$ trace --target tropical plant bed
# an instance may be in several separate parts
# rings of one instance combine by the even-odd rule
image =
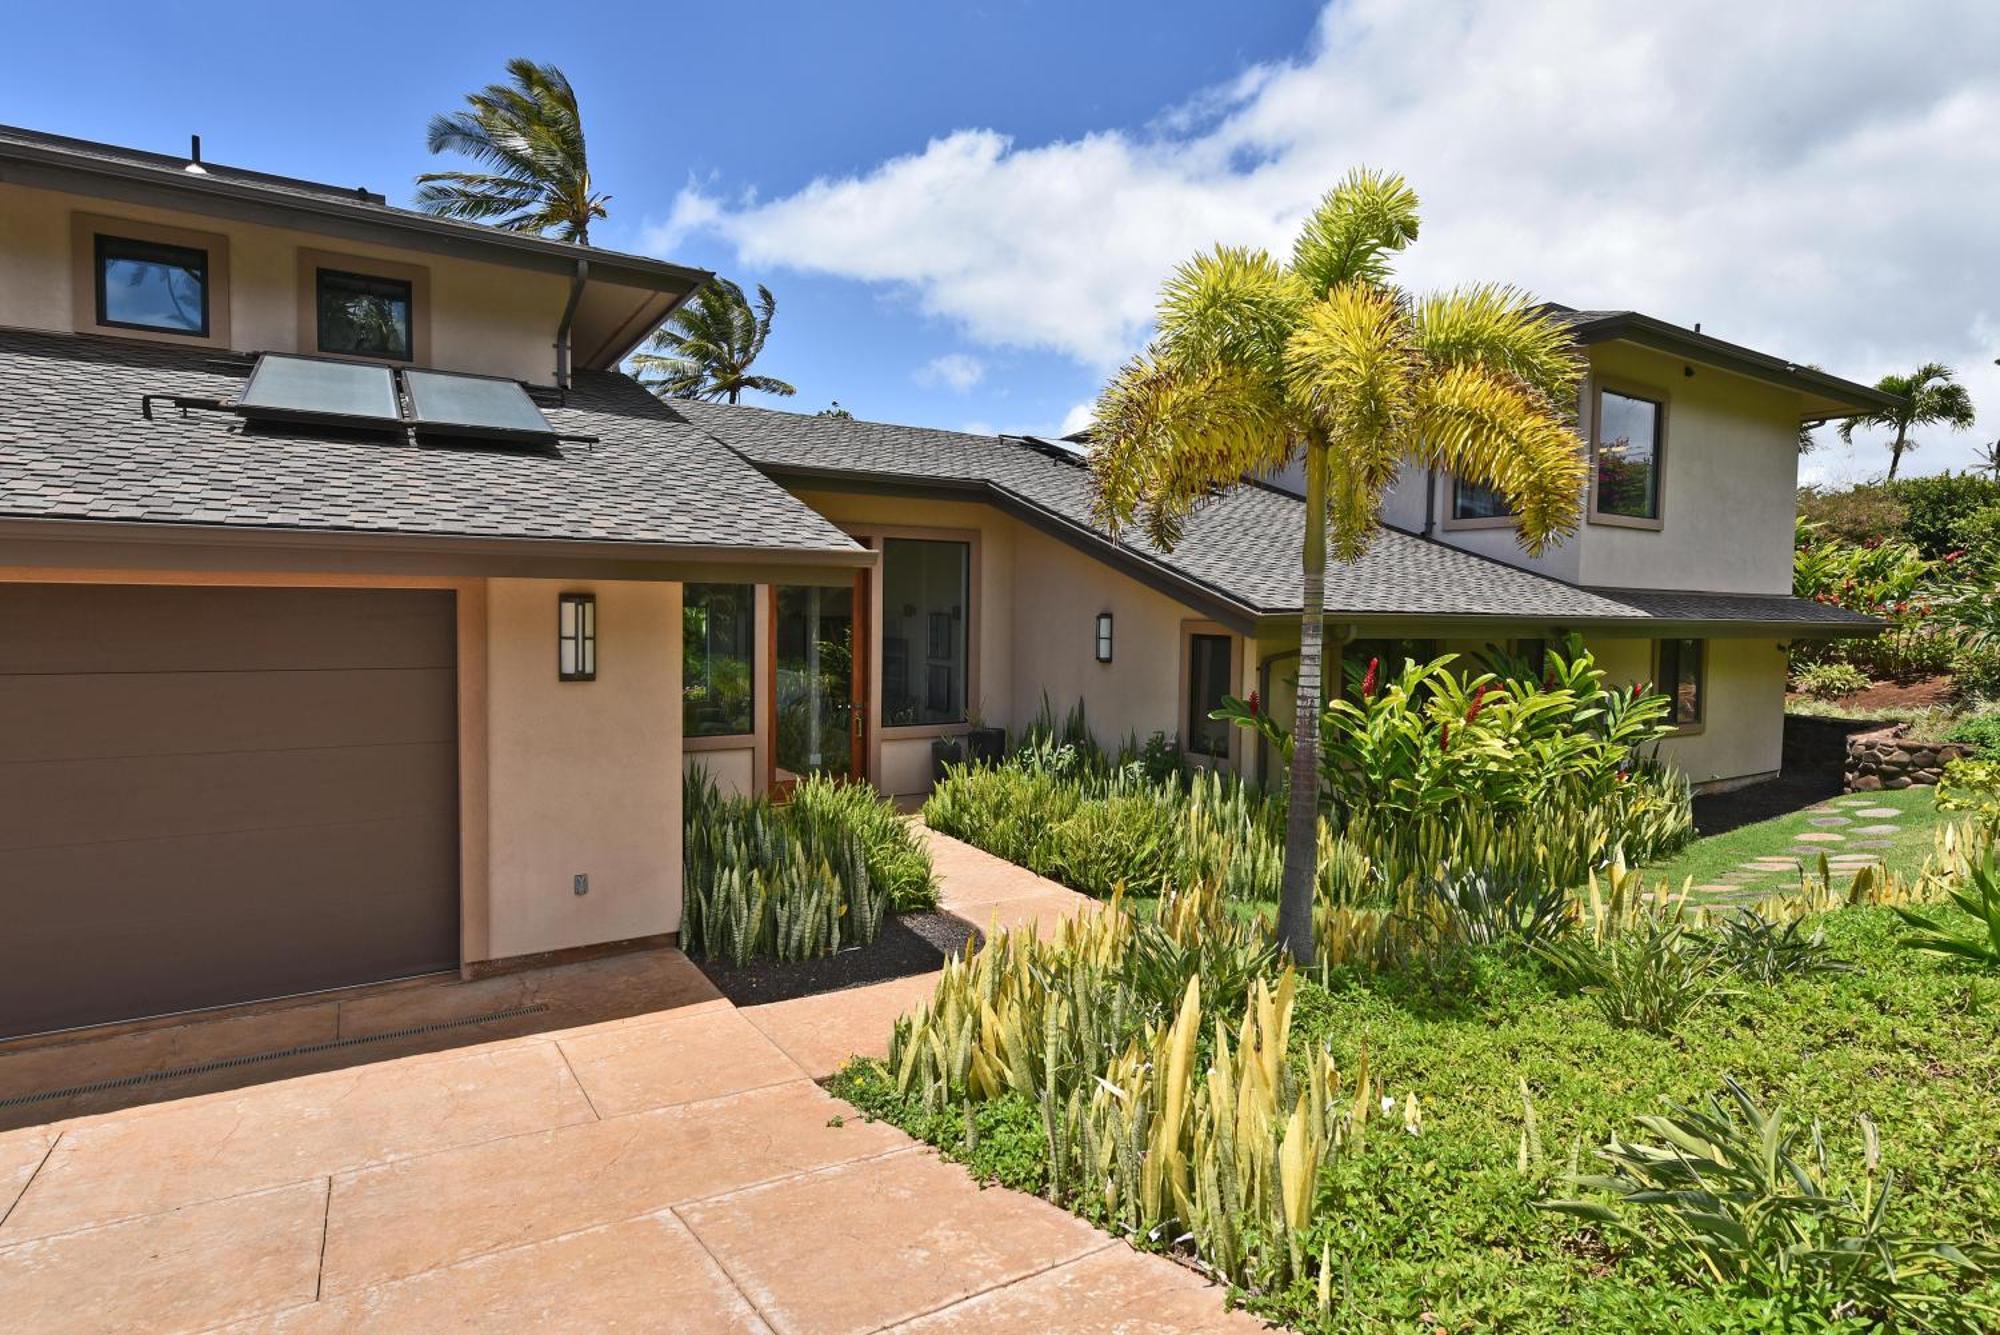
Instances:
[[[977,945],[983,939],[977,929],[962,919],[940,910],[885,915],[878,935],[869,944],[846,947],[833,954],[795,961],[760,958],[740,966],[695,955],[692,960],[724,996],[738,1006],[768,1003],[937,971],[947,958],[961,953],[969,941]]]
[[[1884,907],[1829,912],[1779,954],[1796,970],[1763,982],[1744,957],[1663,1033],[1625,1023],[1530,949],[1498,945],[1449,948],[1380,971],[1337,969],[1297,985],[1283,1016],[1252,987],[1249,1019],[1241,979],[1219,986],[1215,961],[1182,960],[1206,1006],[1159,1004],[1175,982],[1162,953],[1078,935],[1073,948],[989,977],[960,977],[964,1005],[986,994],[1001,1014],[972,1022],[950,1052],[904,1021],[888,1063],[855,1061],[833,1080],[835,1092],[964,1162],[977,1177],[1049,1197],[1150,1249],[1173,1252],[1235,1281],[1252,1310],[1304,1330],[1870,1330],[1893,1302],[1903,1329],[1994,1330],[2000,1296],[1990,1249],[2000,1231],[2000,979],[1901,945],[1912,930]],[[1684,1172],[1685,1157],[1646,1160],[1643,1148],[1704,1125],[1712,1118],[1718,1158],[1700,1189],[1726,1195],[1716,1235],[1689,1240],[1700,1211],[1645,1204],[1647,1180]],[[1090,1037],[1129,1007],[1143,1020],[1136,1049],[1095,1072]],[[1266,1151],[1324,1118],[1343,1129],[1315,1133],[1311,1155]],[[1124,1116],[1150,1117],[1150,1139],[1127,1145],[1112,1131]],[[1185,1199],[1159,1146],[1189,1144]],[[1284,1033],[1281,1072],[1251,1054],[1274,1033]],[[1930,1245],[1951,1242],[1989,1269],[1963,1269]],[[1870,1258],[1876,1244],[1897,1259],[1892,1282]],[[1217,1067],[1230,1071],[1231,1101],[1216,1103]],[[1934,916],[1961,931],[1972,918],[1947,908]],[[1949,1291],[1962,1306],[1958,1315],[1928,1303]],[[1592,1219],[1550,1208],[1579,1199]],[[1757,1210],[1758,1180],[1779,1205]],[[1052,1157],[1049,1128],[1060,1128],[1066,1145]],[[1178,1069],[1189,1090],[1161,1092]],[[1622,1172],[1627,1204],[1607,1185]],[[1132,1227],[1149,1208],[1163,1223]]]

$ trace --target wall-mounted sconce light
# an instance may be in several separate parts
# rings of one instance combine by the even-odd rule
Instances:
[[[1113,614],[1109,612],[1101,612],[1095,618],[1095,660],[1100,663],[1110,663],[1113,658]]]
[[[559,597],[558,646],[559,681],[593,681],[596,675],[597,655],[594,594],[585,593],[563,593]]]

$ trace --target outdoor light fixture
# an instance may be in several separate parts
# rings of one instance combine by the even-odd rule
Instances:
[[[1113,657],[1113,615],[1109,612],[1102,612],[1097,615],[1095,623],[1095,658],[1098,663],[1110,663]]]
[[[597,662],[595,606],[595,595],[586,593],[563,593],[559,597],[558,646],[559,681],[591,681],[595,679]]]

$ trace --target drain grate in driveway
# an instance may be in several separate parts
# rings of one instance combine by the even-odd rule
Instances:
[[[490,1012],[350,1038],[332,1040],[191,1064],[185,1066],[2,1098],[0,1109],[12,1108],[108,1090],[132,1087],[221,1070],[265,1063],[297,1056],[356,1047],[548,1012],[547,1003],[534,1003]]]

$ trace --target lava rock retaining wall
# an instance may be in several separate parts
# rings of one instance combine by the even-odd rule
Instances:
[[[1905,789],[1909,787],[1936,785],[1947,762],[1970,755],[1972,749],[1961,744],[1923,742],[1908,737],[1908,724],[1896,724],[1889,728],[1848,738],[1843,785],[1847,792]]]

